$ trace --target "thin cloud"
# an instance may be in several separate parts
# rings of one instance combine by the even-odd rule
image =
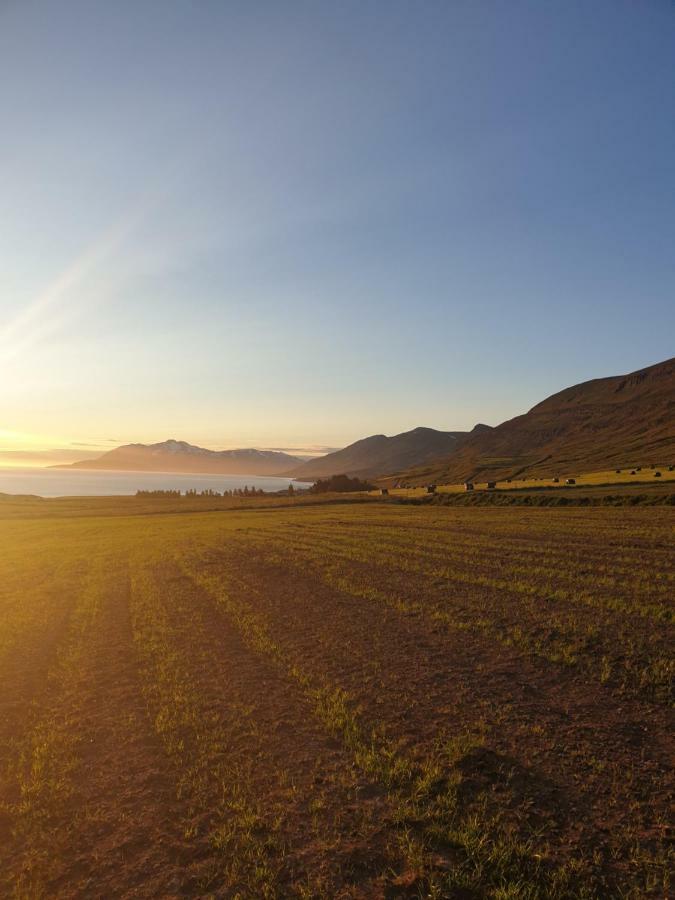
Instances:
[[[296,455],[300,454],[312,456],[317,455],[323,455],[342,449],[338,447],[319,446],[315,445],[316,446],[302,447],[271,447],[263,448],[275,452],[282,452]]]

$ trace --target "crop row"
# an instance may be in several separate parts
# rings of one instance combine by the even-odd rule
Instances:
[[[263,579],[265,564],[253,532],[221,544],[211,563],[238,599],[253,606],[258,616],[263,610],[274,626],[274,636],[291,658],[302,660],[305,671],[339,684],[352,683],[347,692],[358,707],[368,706],[367,727],[391,737],[399,748],[400,734],[411,726],[411,713],[415,720],[411,748],[417,755],[425,745],[425,720],[443,710],[443,694],[436,689],[436,676],[452,690],[443,661],[443,638],[434,639],[437,670],[429,672],[430,680],[406,682],[406,652],[418,655],[408,656],[411,678],[420,679],[420,662],[430,653],[429,632],[413,624],[420,609],[403,606],[382,596],[373,603],[365,592],[361,595],[321,590],[321,578],[315,579],[313,567],[305,565],[289,577],[288,556],[279,553]],[[643,845],[641,859],[635,858],[636,836],[646,828],[654,829],[654,815],[649,798],[661,793],[658,755],[649,763],[632,768],[630,751],[597,754],[599,747],[612,747],[612,727],[620,734],[625,716],[641,717],[634,704],[623,705],[603,739],[581,730],[556,765],[563,767],[586,795],[593,796],[596,782],[614,807],[631,806],[631,815],[612,831],[612,842],[602,851],[622,859],[631,859],[637,881],[645,886],[664,869],[657,841],[650,857]],[[514,691],[536,698],[548,682],[552,687],[559,680],[543,670],[531,671],[512,656],[509,665],[517,665],[514,674],[522,688],[503,681],[504,718],[500,723],[498,682],[483,667],[492,665],[480,646],[471,641],[463,662],[457,659],[460,672],[468,664],[474,669],[476,681],[467,685],[474,709],[495,708],[491,728],[505,728],[516,734],[508,706],[514,702]],[[522,710],[521,741],[530,727],[536,738],[532,749],[538,756],[537,742],[556,748],[557,718],[543,717],[529,701]],[[567,706],[578,701],[580,714],[589,710],[589,697],[582,692],[577,701],[578,687],[569,679],[561,685],[560,697],[552,702]],[[606,703],[599,691],[596,714],[605,717],[614,704]],[[456,658],[458,646],[456,640],[447,640],[448,659]],[[411,627],[417,636],[407,648],[400,641]],[[387,712],[388,725],[377,723],[377,711]],[[399,696],[391,692],[392,678],[400,685]],[[392,611],[379,617],[369,613],[379,609]],[[402,632],[391,614],[401,616]],[[198,566],[205,571],[208,564],[202,559]],[[548,708],[545,692],[539,700]],[[606,814],[600,802],[598,817]],[[367,573],[362,582],[367,591]],[[565,689],[574,691],[566,699]]]
[[[108,570],[100,559],[92,561],[91,571],[84,577],[78,567],[70,584],[72,606],[67,630],[58,644],[54,661],[46,677],[41,701],[30,711],[25,709],[23,725],[11,743],[11,752],[4,751],[0,810],[8,820],[11,843],[5,843],[5,851],[13,851],[13,871],[22,873],[6,886],[7,896],[25,897],[44,896],[47,892],[46,885],[57,876],[65,838],[64,819],[75,790],[80,761],[78,754],[80,736],[77,711],[67,698],[83,698],[88,688],[87,660],[90,641],[98,620],[102,599],[110,586]],[[40,607],[36,615],[41,616],[44,610]]]
[[[293,653],[287,640],[273,632],[249,584],[237,591],[236,555],[226,562],[206,555],[185,559],[182,564],[187,574],[206,591],[237,627],[251,648],[273,660],[286,677],[291,677],[313,703],[315,717],[352,753],[354,762],[368,777],[377,780],[390,795],[396,811],[394,823],[406,856],[406,866],[432,896],[444,896],[447,889],[481,890],[485,896],[566,896],[577,872],[578,862],[555,868],[542,863],[532,843],[503,830],[499,817],[488,812],[487,797],[476,797],[469,811],[461,805],[462,779],[457,764],[481,744],[481,735],[463,733],[443,737],[432,752],[420,756],[406,752],[395,738],[387,738],[386,729],[371,719],[366,725],[359,713],[359,699],[305,665],[302,653]],[[451,854],[446,867],[451,871],[439,873],[437,863],[441,854]],[[577,896],[585,896],[584,889],[577,885]]]
[[[345,543],[294,537],[289,547],[288,538],[261,534],[255,544],[264,555],[301,569],[310,566],[316,577],[355,596],[429,616],[450,628],[482,631],[507,647],[514,645],[557,664],[577,666],[599,681],[659,702],[671,702],[673,662],[660,632],[636,625],[632,618],[621,614],[612,601],[598,604],[589,578],[580,580],[578,591],[559,587],[555,582],[541,583],[483,574],[467,560],[449,567],[442,557],[437,565],[427,563],[423,551],[387,558],[386,547],[374,549],[368,542]]]

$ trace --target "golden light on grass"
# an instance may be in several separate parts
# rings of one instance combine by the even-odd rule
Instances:
[[[268,497],[245,502],[215,498],[8,499],[0,501],[0,680],[1,814],[12,840],[0,843],[0,895],[55,896],[62,884],[96,883],[102,894],[131,893],[142,884],[149,894],[218,892],[250,897],[375,895],[383,885],[424,895],[591,897],[608,895],[663,896],[667,891],[665,844],[668,721],[672,670],[672,555],[667,552],[673,516],[669,508],[519,510],[424,507],[363,496],[350,504]],[[636,836],[651,834],[636,856]]]

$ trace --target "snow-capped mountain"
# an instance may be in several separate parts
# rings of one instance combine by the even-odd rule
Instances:
[[[170,439],[165,441],[149,445],[138,443],[124,445],[107,452],[95,459],[88,459],[70,464],[69,468],[132,471],[150,471],[256,475],[278,475],[304,462],[301,458],[277,451],[249,448],[215,451],[192,445],[184,441]]]

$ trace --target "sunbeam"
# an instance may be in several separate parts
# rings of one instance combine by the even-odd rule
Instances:
[[[146,194],[94,240],[37,296],[17,313],[0,331],[0,363],[7,363],[27,353],[41,340],[58,329],[77,308],[77,300],[74,294],[103,264],[120,251],[130,236],[158,201],[157,194]],[[101,288],[92,302],[100,302],[105,291]]]

